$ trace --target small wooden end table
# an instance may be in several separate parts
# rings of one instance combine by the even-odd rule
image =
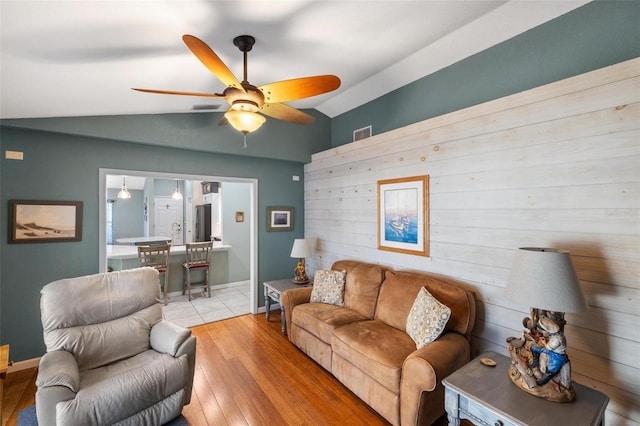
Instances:
[[[606,395],[588,387],[572,382],[577,396],[575,401],[567,403],[552,402],[530,395],[513,384],[508,377],[508,368],[511,363],[511,358],[494,352],[486,352],[447,377],[442,382],[445,387],[445,407],[450,425],[459,426],[461,419],[467,419],[478,425],[498,425],[502,426],[519,425],[551,425],[555,424],[578,425],[603,425],[605,412],[609,399]],[[489,358],[497,362],[494,367],[485,366],[479,360],[484,357]]]
[[[268,281],[263,283],[265,300],[265,310],[266,320],[269,321],[270,317],[270,309],[272,301],[276,303],[280,304],[281,294],[286,290],[303,287],[308,287],[312,286],[312,280],[307,284],[294,284],[291,279],[280,279],[282,280]],[[281,314],[282,334],[286,335],[286,324],[284,307],[280,305]]]
[[[8,344],[0,346],[0,406],[2,405],[3,397],[3,390],[4,382],[9,366],[11,365],[9,361],[9,345]],[[1,410],[0,411],[0,418],[1,416]]]

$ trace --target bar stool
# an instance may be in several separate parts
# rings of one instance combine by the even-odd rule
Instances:
[[[151,267],[157,270],[163,278],[161,287],[163,295],[163,299],[164,305],[167,305],[168,301],[167,293],[169,280],[169,266],[170,244],[155,244],[148,246],[138,246],[138,252],[139,266],[144,267]]]
[[[209,269],[211,260],[212,248],[212,242],[200,242],[198,243],[186,243],[186,260],[183,264],[183,294],[188,293],[188,300],[191,301],[191,289],[193,285],[205,287],[208,297],[211,297],[211,293],[209,277]],[[202,281],[198,282],[192,282],[191,277],[191,272],[195,270],[202,270],[204,273],[204,277]]]

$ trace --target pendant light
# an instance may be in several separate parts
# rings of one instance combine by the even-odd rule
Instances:
[[[172,199],[175,200],[181,200],[183,199],[183,195],[181,193],[179,189],[178,180],[176,180],[176,189],[174,193],[172,195]]]
[[[123,176],[123,184],[121,190],[118,192],[117,197],[119,199],[129,199],[131,198],[131,194],[130,193],[127,189],[126,184],[126,178],[127,177]]]

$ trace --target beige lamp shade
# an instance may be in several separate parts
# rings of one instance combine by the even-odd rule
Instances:
[[[311,255],[311,251],[310,246],[307,240],[303,239],[295,239],[291,252],[290,257],[295,258],[306,258]]]
[[[513,302],[534,308],[558,312],[575,312],[587,310],[588,306],[571,259],[570,251],[545,248],[539,248],[523,247],[517,251],[505,292],[507,299]]]

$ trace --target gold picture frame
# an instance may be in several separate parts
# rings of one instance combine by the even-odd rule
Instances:
[[[378,181],[378,249],[421,256],[429,256],[429,175],[383,180]]]

